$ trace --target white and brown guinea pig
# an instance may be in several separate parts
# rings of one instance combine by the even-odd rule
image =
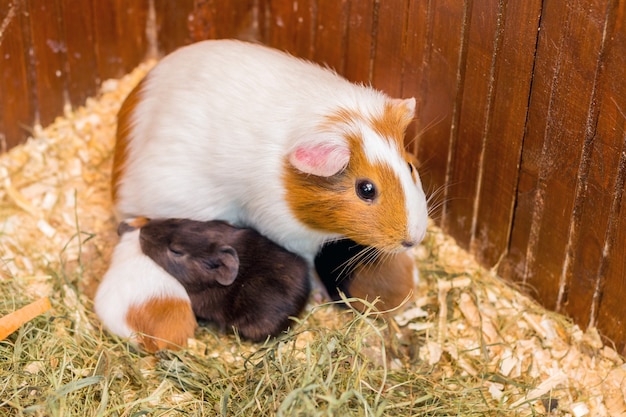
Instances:
[[[403,303],[411,300],[414,296],[419,277],[415,262],[408,252],[403,252],[391,254],[380,254],[374,253],[368,248],[345,238],[342,240],[325,244],[315,258],[315,268],[331,299],[337,301],[341,299],[339,291],[343,292],[347,298],[356,298],[373,302],[378,300],[374,307],[379,311],[387,311],[391,314],[395,314]],[[351,306],[362,312],[366,311],[369,307],[359,301],[352,301]]]
[[[252,229],[234,227],[222,221],[201,222],[184,219],[153,219],[141,227],[139,239],[143,252],[181,283],[189,295],[194,313],[198,318],[213,322],[223,330],[229,330],[234,327],[243,338],[254,341],[263,341],[269,336],[277,336],[290,325],[292,316],[297,316],[305,306],[310,292],[309,266],[303,258],[278,246]]]
[[[185,289],[179,282],[143,253],[139,240],[139,228],[148,220],[139,218],[128,222],[121,223],[118,229],[120,240],[114,250],[110,265],[97,290],[94,302],[95,311],[99,319],[110,332],[122,337],[128,338],[150,352],[166,348],[175,348],[186,345],[188,338],[193,337],[197,323],[191,307],[191,301]]]
[[[331,70],[261,45],[231,40],[208,40],[181,48],[161,60],[128,96],[119,113],[112,182],[114,203],[118,219],[140,216],[152,218],[187,218],[197,220],[223,220],[235,225],[253,228],[273,241],[312,262],[322,242],[344,236],[384,252],[397,253],[419,243],[425,235],[427,224],[426,200],[417,171],[409,161],[404,146],[404,132],[415,113],[415,99],[393,99],[370,87],[351,83]]]

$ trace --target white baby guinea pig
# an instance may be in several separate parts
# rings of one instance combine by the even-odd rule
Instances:
[[[381,251],[395,253],[417,244],[424,236],[427,224],[426,200],[419,178],[404,149],[404,131],[414,117],[415,99],[393,99],[372,88],[351,83],[328,69],[264,46],[232,40],[210,40],[183,47],[161,60],[129,95],[119,113],[112,183],[114,203],[118,217],[183,218],[198,220],[223,220],[235,225],[254,228],[271,240],[311,262],[323,242],[343,236]]]
[[[119,228],[120,240],[114,250],[110,266],[103,278],[97,290],[94,302],[95,311],[99,319],[110,332],[133,341],[150,353],[161,349],[185,346],[188,338],[193,337],[197,325],[189,296],[181,284],[142,252],[139,239],[139,227],[148,220],[135,218],[134,222],[121,223]]]

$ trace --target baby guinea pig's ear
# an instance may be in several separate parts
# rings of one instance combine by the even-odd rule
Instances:
[[[239,259],[235,249],[230,246],[224,245],[217,250],[215,255],[212,259],[202,262],[202,266],[206,269],[206,273],[214,279],[220,284],[224,286],[229,286],[234,282],[238,274],[239,266]]]
[[[333,132],[323,131],[309,133],[299,139],[297,146],[293,149],[289,155],[289,161],[291,165],[303,173],[310,174],[317,176],[328,177],[336,174],[342,171],[348,164],[350,157],[350,150],[346,139],[341,134]]]
[[[129,219],[125,220],[119,223],[117,230],[118,236],[122,236],[124,233],[131,232],[137,229],[142,227],[149,222],[149,219],[144,217],[136,217]]]

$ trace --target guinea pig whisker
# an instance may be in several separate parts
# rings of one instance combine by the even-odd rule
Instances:
[[[361,252],[355,257],[355,261],[361,265],[366,268],[370,268],[374,260],[376,260],[382,252],[378,249],[374,247],[368,247]]]
[[[450,196],[446,196],[446,191],[451,184],[443,184],[438,187],[433,191],[428,193],[427,202],[427,207],[428,215],[432,217],[432,213],[437,211],[445,204],[451,200]]]
[[[344,236],[339,236],[339,237],[327,239],[324,243],[325,244],[338,243],[340,242],[349,240],[350,239]]]
[[[371,252],[377,249],[370,247],[366,247],[365,249],[359,252],[355,255],[349,258],[335,269],[334,272],[339,271],[338,275],[342,278],[337,282],[341,282],[351,275],[358,266],[362,264],[367,264],[370,260],[371,256]]]
[[[444,120],[446,116],[442,114],[442,115],[439,116],[433,119],[426,125],[418,131],[415,134],[411,140],[406,143],[407,147],[411,146],[420,138],[427,132],[439,124]]]

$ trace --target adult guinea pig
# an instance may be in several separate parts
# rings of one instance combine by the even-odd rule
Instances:
[[[318,275],[332,300],[337,301],[341,299],[339,291],[343,292],[347,298],[357,298],[371,302],[378,301],[374,306],[378,311],[389,311],[392,315],[402,303],[411,299],[414,295],[418,279],[418,272],[413,258],[406,251],[394,254],[379,254],[364,246],[349,240],[341,240],[324,245],[315,258],[315,268]],[[359,301],[352,301],[351,306],[362,312],[368,310],[368,306]]]
[[[395,253],[417,244],[424,236],[427,225],[426,201],[417,172],[407,158],[403,142],[405,129],[414,117],[415,99],[393,99],[370,87],[350,83],[331,70],[261,45],[231,40],[209,40],[183,47],[162,59],[127,97],[119,113],[112,183],[114,204],[118,217],[183,218],[198,220],[220,219],[235,225],[251,227],[278,244],[312,262],[322,242],[345,236],[361,244],[374,247],[381,251]]]
[[[121,223],[118,229],[120,239],[114,250],[110,266],[98,287],[94,301],[94,309],[99,319],[110,332],[122,337],[128,338],[150,352],[166,348],[174,349],[181,346],[185,346],[188,338],[193,337],[197,323],[191,307],[191,301],[184,288],[179,282],[143,253],[139,240],[140,228],[148,219],[134,219],[133,221]]]
[[[223,329],[236,328],[242,337],[254,341],[263,341],[269,336],[276,336],[290,325],[290,316],[297,316],[306,304],[310,290],[309,268],[305,260],[275,244],[252,229],[236,228],[224,222],[218,221],[201,222],[183,219],[153,219],[141,227],[139,238],[142,251],[181,283],[189,295],[196,317],[216,323]]]

